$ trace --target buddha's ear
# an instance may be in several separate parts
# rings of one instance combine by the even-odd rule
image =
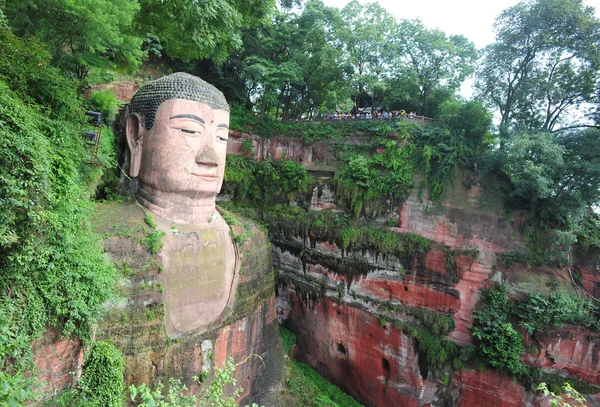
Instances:
[[[140,117],[137,113],[133,113],[128,116],[126,124],[126,135],[127,141],[130,151],[130,167],[129,172],[131,177],[137,177],[139,174],[142,155],[142,150],[143,138],[145,131]]]

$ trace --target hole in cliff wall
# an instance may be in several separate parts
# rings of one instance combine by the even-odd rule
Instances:
[[[404,291],[408,291],[408,286],[404,286]]]
[[[345,355],[347,354],[346,349],[344,345],[340,343],[337,343],[337,351],[342,354]]]
[[[418,357],[418,365],[421,377],[424,379],[427,379],[429,371],[427,358],[424,352],[419,352]]]
[[[385,358],[382,358],[382,366],[386,383],[389,379],[390,373],[390,365],[389,361]]]

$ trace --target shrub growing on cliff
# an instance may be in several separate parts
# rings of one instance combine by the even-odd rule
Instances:
[[[524,351],[522,339],[509,322],[506,321],[509,309],[509,298],[505,286],[501,285],[497,288],[484,291],[482,297],[484,307],[474,312],[473,335],[476,339],[480,354],[486,363],[490,366],[505,373],[512,375],[521,375],[527,370],[520,358]]]
[[[217,368],[213,382],[198,395],[187,395],[188,389],[179,379],[170,378],[169,381],[168,391],[163,395],[164,385],[158,382],[152,389],[145,384],[139,386],[131,385],[129,388],[130,397],[135,406],[140,407],[237,407],[236,398],[243,392],[243,388],[237,387],[231,394],[226,391],[230,386],[236,386],[236,380],[234,377],[237,366],[231,356],[225,362],[222,368]],[[253,403],[251,407],[259,407],[257,404]]]
[[[530,292],[525,300],[517,302],[513,308],[513,313],[520,318],[520,325],[524,327],[530,335],[535,331],[550,327],[559,327],[567,323],[580,324],[597,331],[599,323],[592,313],[594,306],[592,302],[586,299],[582,299],[565,293],[554,293],[547,298],[535,292]]]
[[[124,379],[123,375],[125,364],[124,360],[118,349],[112,344],[105,342],[96,342],[93,346],[89,356],[85,362],[83,368],[83,375],[80,382],[80,393],[81,399],[78,404],[82,406],[99,407],[121,407],[123,403],[123,392],[125,388]]]

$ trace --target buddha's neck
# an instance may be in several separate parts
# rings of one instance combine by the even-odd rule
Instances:
[[[136,198],[141,205],[147,208],[152,212],[161,217],[177,224],[189,224],[206,225],[210,223],[215,215],[216,211],[214,197],[208,198],[191,198],[179,193],[171,193],[163,191],[159,191],[147,185],[140,184],[136,194]]]

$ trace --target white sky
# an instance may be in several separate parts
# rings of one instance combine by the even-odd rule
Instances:
[[[478,49],[494,41],[492,28],[495,18],[505,9],[518,3],[518,0],[420,0],[410,1],[388,0],[378,0],[379,4],[398,19],[409,19],[420,18],[427,28],[439,28],[448,35],[463,35],[473,42]],[[342,8],[351,0],[323,0],[326,6]],[[600,0],[582,0],[586,6],[593,6],[596,10],[596,14],[600,19]],[[362,5],[374,1],[359,0]]]

